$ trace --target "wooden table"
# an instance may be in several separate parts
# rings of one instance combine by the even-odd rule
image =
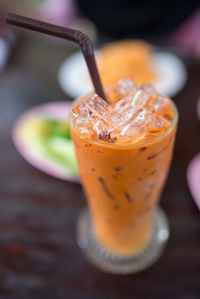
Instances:
[[[80,211],[85,205],[84,195],[79,185],[62,181],[46,175],[29,165],[17,152],[11,140],[11,132],[12,126],[18,116],[28,108],[40,103],[58,100],[69,100],[59,89],[56,76],[59,65],[77,47],[60,43],[56,43],[33,33],[26,41],[19,44],[6,70],[0,77],[0,213],[0,298],[27,298],[32,299],[45,298],[81,298],[94,299],[133,298],[140,299],[145,298],[200,299],[200,215],[189,192],[186,180],[186,169],[189,161],[200,149],[200,128],[196,115],[195,105],[200,94],[200,62],[189,57],[185,60],[189,76],[187,84],[182,92],[175,98],[180,114],[180,121],[173,163],[169,177],[162,197],[161,204],[165,210],[170,221],[171,231],[170,240],[162,258],[151,268],[139,274],[126,276],[117,276],[101,272],[90,264],[85,258],[76,243],[76,236],[75,231],[77,218]]]

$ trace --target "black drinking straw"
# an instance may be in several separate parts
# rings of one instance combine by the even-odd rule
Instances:
[[[106,100],[104,92],[98,71],[95,59],[94,53],[94,49],[93,45],[87,35],[86,35],[80,31],[58,26],[29,18],[10,13],[9,12],[6,18],[6,22],[20,27],[43,33],[68,40],[77,43],[80,47],[85,59],[95,91],[100,97]]]

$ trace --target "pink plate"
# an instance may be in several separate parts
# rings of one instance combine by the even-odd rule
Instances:
[[[187,179],[190,190],[193,197],[199,209],[200,209],[200,154],[197,154],[191,161],[189,164],[187,171]]]
[[[200,153],[193,158],[189,164],[187,171],[187,179],[190,190],[193,197],[199,209],[200,209]],[[197,104],[197,115],[200,121],[200,99],[199,97]]]
[[[14,125],[12,132],[12,137],[15,145],[20,154],[24,157],[25,160],[33,166],[42,171],[52,176],[56,177],[60,179],[77,183],[80,183],[80,180],[78,176],[74,176],[70,171],[70,170],[63,166],[37,152],[33,147],[26,135],[26,139],[24,133],[28,124],[29,124],[31,119],[40,116],[49,116],[59,120],[63,120],[67,121],[68,120],[71,103],[63,102],[53,102],[51,103],[43,104],[32,108],[21,115],[18,119]]]

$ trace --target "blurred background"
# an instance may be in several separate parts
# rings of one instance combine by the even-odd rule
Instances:
[[[199,1],[128,1],[100,0],[0,0],[0,201],[0,267],[1,271],[0,298],[103,298],[132,298],[132,292],[138,298],[165,298],[198,299],[200,292],[200,279],[199,275],[200,263],[200,231],[199,210],[200,204],[199,191],[200,159],[199,155],[200,137],[199,125],[200,71],[200,14]],[[80,183],[74,153],[67,122],[71,101],[91,89],[91,85],[84,62],[77,45],[66,41],[7,25],[4,20],[8,11],[59,25],[81,30],[86,33],[94,44],[100,73],[104,86],[114,84],[122,77],[131,77],[138,85],[147,82],[153,84],[161,92],[173,98],[178,108],[180,116],[179,128],[172,167],[161,201],[171,223],[171,238],[165,254],[157,264],[143,273],[134,276],[118,277],[102,273],[87,262],[76,244],[76,222],[79,212],[85,205],[85,199]]]

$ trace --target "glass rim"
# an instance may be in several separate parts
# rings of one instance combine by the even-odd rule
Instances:
[[[178,112],[177,108],[174,102],[170,99],[172,103],[174,113],[174,117],[173,121],[167,131],[166,131],[161,135],[153,139],[142,142],[136,144],[126,143],[107,143],[96,140],[86,137],[81,137],[80,133],[79,136],[83,139],[90,141],[92,143],[98,144],[99,145],[108,147],[113,148],[124,148],[122,149],[129,148],[135,148],[148,145],[160,140],[161,139],[166,136],[173,130],[176,125],[177,124],[179,115]],[[74,105],[77,101],[81,99],[82,98],[77,98],[79,99],[74,100],[70,110],[69,120],[70,124],[70,126],[75,132],[71,119],[71,113]]]

